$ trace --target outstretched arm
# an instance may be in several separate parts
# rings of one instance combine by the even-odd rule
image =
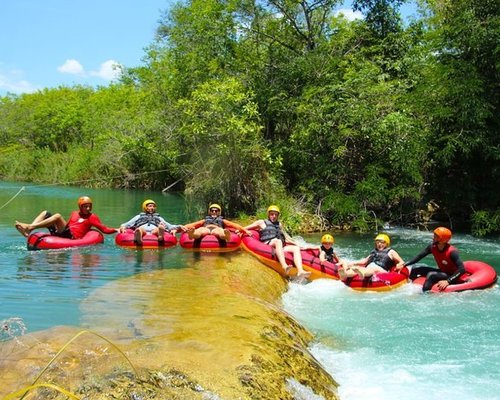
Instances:
[[[370,260],[371,257],[369,256],[362,259],[356,261],[350,262],[349,261],[348,266],[360,266],[365,267],[369,264]]]
[[[140,215],[136,215],[128,221],[124,223],[121,224],[119,230],[120,228],[120,232],[124,232],[127,228],[130,228],[134,226],[136,221],[139,219]]]
[[[280,223],[281,230],[284,236],[286,244],[292,244],[298,246],[299,246],[295,240],[287,233],[283,225]]]
[[[247,234],[248,234],[247,230],[242,226],[234,222],[224,219],[224,225],[225,227],[233,229],[237,231],[243,232]]]
[[[404,265],[404,266],[408,266],[414,264],[419,261],[423,258],[430,254],[431,254],[431,248],[432,244],[429,245],[417,255],[409,261],[405,262]]]
[[[252,223],[253,224],[248,225],[243,228],[245,231],[253,229],[254,230],[258,230],[262,229],[262,226],[263,220],[258,220]]]
[[[189,230],[195,229],[203,225],[205,221],[204,219],[202,220],[201,220],[187,224],[185,226],[186,229]]]
[[[166,230],[172,233],[174,233],[178,231],[184,231],[185,229],[186,228],[182,225],[176,224],[178,225],[171,224],[162,217],[158,217],[160,218],[160,222],[165,226]]]
[[[90,224],[99,230],[106,234],[110,234],[119,232],[119,229],[115,228],[112,228],[105,225],[101,222],[99,218],[96,214],[92,214],[89,219]]]

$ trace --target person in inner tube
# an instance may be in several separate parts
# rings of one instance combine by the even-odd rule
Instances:
[[[342,268],[344,266],[344,262],[337,254],[334,249],[333,245],[335,241],[333,236],[330,234],[324,234],[321,239],[321,245],[319,248],[320,253],[319,256],[321,266],[325,262],[329,262],[336,265],[339,268]]]
[[[134,243],[139,246],[143,244],[143,235],[150,234],[157,236],[159,244],[164,243],[164,235],[166,231],[173,233],[180,231],[186,231],[186,227],[182,225],[173,225],[166,221],[160,214],[156,212],[157,208],[157,205],[154,200],[146,199],[142,204],[142,212],[120,226],[120,232],[124,232],[128,229],[134,230]]]
[[[92,199],[87,196],[81,196],[78,200],[79,211],[73,211],[67,223],[60,213],[51,214],[50,212],[45,210],[40,213],[30,224],[16,221],[15,226],[21,235],[28,237],[33,230],[41,228],[47,228],[52,235],[70,239],[82,239],[93,227],[106,234],[118,233],[119,229],[108,227],[102,223],[97,215],[92,213]]]
[[[389,272],[394,266],[398,272],[403,266],[404,261],[396,251],[390,247],[391,240],[389,236],[385,234],[378,234],[375,238],[375,246],[368,256],[360,260],[348,263],[345,267],[338,270],[339,276],[342,280],[353,277],[357,275],[362,278],[370,277],[380,272]]]
[[[422,267],[412,268],[409,279],[413,280],[420,276],[425,276],[426,278],[422,288],[424,292],[430,290],[437,282],[437,288],[442,291],[452,284],[457,283],[458,279],[465,271],[465,267],[459,256],[458,250],[449,243],[452,236],[452,231],[445,227],[438,227],[433,232],[433,241],[421,252],[409,261],[405,262],[403,266],[409,266],[415,264],[423,258],[430,254],[434,256],[438,269],[431,267]]]
[[[231,233],[228,228],[234,229],[236,231],[244,231],[243,227],[222,217],[221,214],[222,209],[220,205],[212,202],[208,209],[208,214],[204,219],[186,225],[188,232],[189,239],[198,239],[210,234],[211,234],[227,242],[231,240]]]
[[[268,219],[255,221],[255,222],[245,227],[245,231],[254,230],[260,231],[260,241],[261,241],[271,246],[275,249],[276,256],[286,275],[288,275],[292,267],[287,264],[285,256],[287,252],[292,253],[295,266],[298,272],[297,277],[302,278],[306,278],[310,276],[311,272],[308,272],[303,269],[302,261],[301,248],[290,239],[286,233],[279,219],[280,209],[275,205],[270,205],[267,210]]]

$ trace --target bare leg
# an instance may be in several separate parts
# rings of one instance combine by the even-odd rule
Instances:
[[[295,245],[288,245],[283,248],[284,253],[285,252],[292,252],[293,254],[294,259],[294,263],[298,271],[297,275],[300,277],[306,277],[310,276],[311,273],[304,270],[302,264],[302,260],[301,251],[300,247],[299,247]]]
[[[47,216],[48,211],[44,210],[32,221],[31,225],[36,224],[46,219],[46,214]]]
[[[364,270],[367,268],[361,266],[351,265],[345,261],[341,261],[340,263],[339,261],[338,273],[341,280],[345,280],[349,278],[352,278],[358,275],[362,278],[364,278]]]
[[[142,228],[137,228],[134,232],[134,241],[136,245],[142,246],[143,244],[142,237],[144,236],[145,232]]]
[[[376,266],[368,266],[370,267],[353,268],[353,271],[357,273],[359,276],[363,278],[370,277],[379,272],[386,272],[383,268]]]
[[[30,232],[31,232],[28,227],[30,224],[24,223],[16,220],[15,222],[15,226],[19,233],[25,237],[29,236]],[[31,224],[33,224],[37,223],[45,219],[47,212],[48,211],[44,210],[33,220]]]
[[[210,230],[208,228],[204,227],[201,227],[194,230],[190,231],[189,231],[188,235],[190,239],[198,239],[209,234],[210,234]]]
[[[284,270],[286,274],[288,274],[291,268],[286,262],[285,255],[284,257],[283,245],[282,241],[278,239],[272,239],[270,243],[269,242],[270,246],[274,247],[276,255],[280,264]]]
[[[222,240],[229,241],[231,237],[231,234],[229,230],[228,229],[224,229],[220,227],[216,227],[218,228],[213,229],[212,234],[213,234]]]
[[[31,224],[23,223],[16,220],[16,228],[19,232],[25,236],[27,236],[34,230],[40,228],[44,228],[52,226],[56,226],[57,232],[62,232],[65,228],[67,224],[63,217],[58,213],[54,214],[48,218],[45,218],[47,211],[42,211],[33,221]]]
[[[164,241],[165,227],[166,226],[160,225],[159,226],[156,231],[157,237],[158,235],[158,240],[159,242],[163,242]]]

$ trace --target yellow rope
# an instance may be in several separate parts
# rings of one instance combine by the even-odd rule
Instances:
[[[66,395],[66,396],[76,400],[80,400],[81,399],[72,393],[56,385],[48,383],[38,383],[40,384],[31,385],[15,392],[10,394],[3,398],[3,400],[7,400],[14,399],[22,395],[24,396],[28,392],[33,389],[35,389],[41,387],[47,387],[55,390]]]
[[[36,388],[42,386],[46,386],[50,384],[43,383],[37,384],[37,382],[46,371],[53,363],[66,349],[69,345],[79,337],[84,334],[91,334],[96,336],[102,339],[107,342],[121,354],[127,361],[133,370],[137,378],[138,372],[130,360],[121,349],[116,346],[115,344],[105,337],[95,332],[88,330],[82,330],[70,339],[57,353],[47,364],[37,376],[31,385],[15,393],[13,393],[2,399],[5,400],[16,397],[22,394],[21,400],[22,400],[31,389]],[[57,390],[61,391],[68,396],[72,395],[71,394],[64,392],[64,390],[54,385],[50,386],[51,387]],[[71,397],[77,399],[79,398],[73,395]]]
[[[45,372],[60,354],[74,341],[80,336],[87,333],[95,335],[109,343],[112,346],[126,359],[132,368],[136,376],[138,376],[137,371],[134,366],[129,359],[122,350],[118,348],[115,344],[105,337],[95,332],[88,330],[81,331],[68,341],[58,352],[49,362],[39,374],[33,382],[34,385],[38,380]]]

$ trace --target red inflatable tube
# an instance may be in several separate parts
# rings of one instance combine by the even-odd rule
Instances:
[[[460,276],[458,283],[449,285],[446,289],[442,291],[437,288],[437,284],[433,285],[431,292],[456,292],[470,290],[486,289],[494,285],[497,280],[497,274],[494,268],[490,265],[480,261],[465,261],[464,264],[466,272]],[[426,277],[419,277],[412,281],[414,284],[421,285],[425,282]]]
[[[182,233],[180,239],[180,246],[185,249],[197,251],[212,252],[227,252],[234,251],[240,248],[241,241],[241,237],[232,230],[230,230],[231,234],[230,240],[226,242],[225,240],[220,239],[214,235],[210,234],[202,237],[198,239],[190,239],[187,233]]]
[[[407,283],[407,274],[392,272],[380,273],[371,278],[362,279],[358,277],[346,279],[345,284],[355,290],[365,290],[380,291],[391,290],[403,284]],[[264,264],[273,269],[281,275],[286,276],[284,271],[279,262],[272,247],[264,243],[259,240],[259,232],[251,230],[252,236],[245,235],[242,239],[242,244],[243,248],[258,259]],[[311,272],[309,279],[313,280],[321,278],[339,279],[338,272],[338,265],[327,261],[321,263],[319,257],[319,249],[305,249],[301,250],[301,254],[303,262],[303,268],[307,271]],[[288,265],[293,265],[293,253],[285,253],[285,258]],[[289,275],[296,275],[297,269],[293,268]]]
[[[177,239],[175,235],[165,231],[163,243],[158,241],[158,236],[150,234],[145,234],[142,238],[143,245],[137,245],[134,240],[134,231],[128,228],[125,232],[117,234],[115,238],[115,242],[118,246],[130,248],[145,249],[152,249],[175,246],[177,243]]]
[[[29,235],[27,239],[27,246],[28,250],[38,250],[57,249],[75,247],[88,246],[103,243],[104,239],[103,235],[101,232],[94,230],[90,230],[82,239],[70,239],[52,235],[45,232],[36,232]]]

